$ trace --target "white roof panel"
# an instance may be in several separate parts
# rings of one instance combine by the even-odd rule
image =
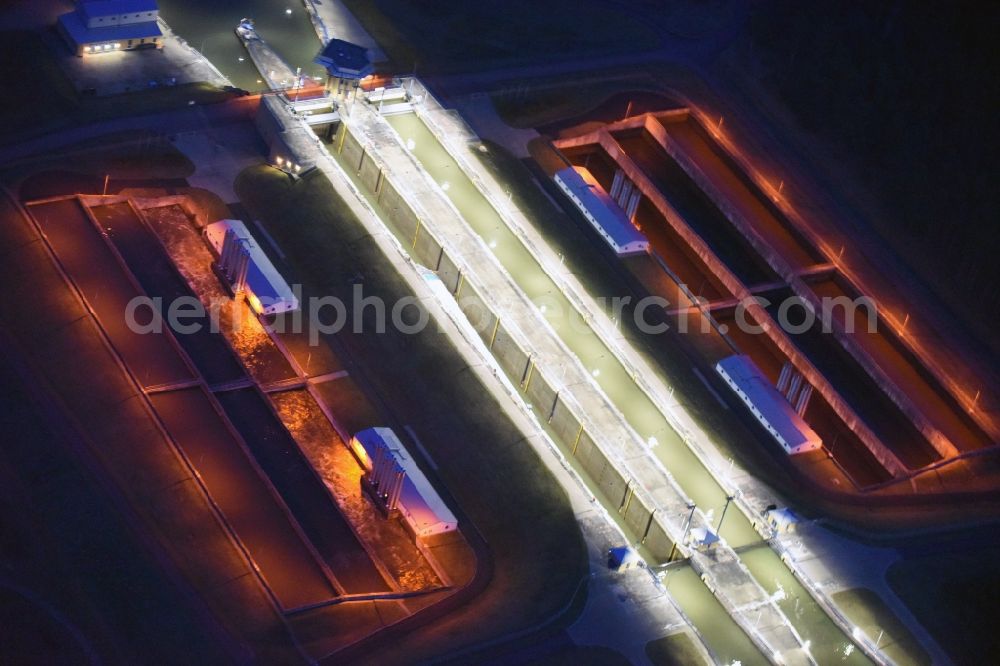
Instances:
[[[799,453],[819,448],[822,442],[818,435],[810,428],[781,393],[768,380],[748,356],[742,355],[735,355],[720,360],[716,365],[716,369],[738,393],[743,401],[754,410],[755,416],[766,426],[772,428],[779,441],[788,453]]]
[[[636,254],[644,252],[648,249],[648,241],[628,218],[625,213],[605,191],[585,167],[568,167],[557,172],[554,177],[555,181],[570,195],[576,205],[580,208],[619,255]]]
[[[255,310],[264,314],[275,314],[297,309],[299,305],[297,297],[262,249],[256,242],[244,223],[240,220],[226,219],[206,225],[205,235],[216,254],[221,254],[223,242],[227,230],[232,229],[249,250],[250,260],[247,272],[247,286],[257,300],[250,299]]]
[[[375,450],[381,445],[386,446],[393,454],[397,462],[406,473],[399,501],[399,510],[414,532],[420,537],[454,530],[457,526],[457,519],[441,498],[407,451],[391,428],[383,427],[376,427],[360,431],[353,436],[362,446],[370,459],[375,460]]]

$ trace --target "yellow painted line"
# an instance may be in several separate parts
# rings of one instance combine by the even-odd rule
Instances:
[[[524,383],[524,390],[527,391],[533,374],[534,366],[533,360],[529,360],[529,364],[526,376]]]
[[[497,336],[500,323],[500,318],[498,315],[493,329],[488,347],[492,349],[494,343]]]
[[[416,243],[418,238],[421,227],[421,222],[419,218],[418,218],[413,240],[411,244],[411,249],[415,248]]]
[[[632,484],[631,479],[629,482],[626,500],[621,511],[622,515],[627,514],[628,509],[633,496],[634,496],[634,487]]]
[[[572,455],[575,457],[580,440],[584,429],[582,424],[581,424],[575,439],[572,451]]]

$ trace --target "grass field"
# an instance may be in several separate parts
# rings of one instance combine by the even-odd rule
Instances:
[[[536,658],[523,662],[521,666],[627,666],[630,662],[622,655],[610,649],[597,646],[567,646],[545,654]]]
[[[693,666],[706,663],[695,641],[690,634],[682,632],[669,635],[649,642],[645,647],[646,654],[655,666]]]
[[[656,91],[657,85],[641,75],[634,78],[620,79],[608,81],[586,81],[560,85],[556,82],[533,82],[532,86],[521,88],[515,86],[492,94],[491,98],[500,117],[510,126],[520,128],[537,128],[584,114],[598,107],[608,99],[619,93],[638,91]]]
[[[493,559],[493,578],[486,590],[466,606],[387,651],[394,655],[420,659],[541,623],[568,602],[586,569],[584,545],[564,492],[544,468],[533,449],[465,365],[446,335],[432,326],[417,335],[405,335],[391,330],[384,334],[354,334],[348,325],[335,341],[345,355],[362,363],[372,391],[393,408],[394,414],[411,425],[440,469],[436,473],[488,543]],[[389,304],[410,293],[407,286],[320,172],[314,172],[295,183],[268,167],[251,167],[240,175],[235,188],[247,210],[261,221],[283,249],[290,264],[310,293],[337,296],[349,304],[354,276],[362,275],[365,295],[378,295]]]
[[[1000,651],[1000,636],[993,625],[1000,601],[1000,549],[995,546],[984,546],[961,554],[944,553],[903,560],[891,566],[886,577],[893,590],[957,664],[982,664],[994,662]]]
[[[422,72],[472,71],[498,65],[529,63],[595,53],[609,53],[655,47],[658,41],[658,33],[640,19],[622,11],[609,11],[602,0],[590,0],[535,2],[531,0],[509,0],[503,3],[442,3],[429,0],[345,0],[345,4],[380,44],[398,68],[411,68],[415,63]]]

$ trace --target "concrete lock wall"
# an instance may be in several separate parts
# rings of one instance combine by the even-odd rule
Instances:
[[[673,547],[673,542],[667,534],[664,528],[660,522],[654,518],[651,524],[643,545],[651,552],[658,562],[666,562],[670,554]],[[640,538],[645,531],[644,526],[639,534]]]
[[[647,527],[652,510],[648,505],[649,499],[640,488],[636,488],[633,483],[633,493],[626,506],[622,511],[622,520],[631,531],[641,537]]]
[[[421,221],[390,180],[347,127],[342,125],[338,139],[345,165],[357,168],[362,185],[377,196],[377,203],[387,221],[415,259],[435,271],[455,297],[463,313],[488,346],[502,369],[517,382],[523,382],[522,389],[540,419],[548,421],[555,435],[574,457],[613,510],[617,507],[624,523],[637,539],[646,534],[645,545],[653,556],[663,562],[669,555],[673,543],[657,520],[650,520],[651,512],[647,500],[630,487],[629,481],[606,457],[571,408],[558,398],[557,391],[538,368],[533,367],[529,354],[521,348],[458,265]]]
[[[378,199],[379,206],[383,212],[383,216],[390,224],[393,230],[404,244],[412,241],[417,228],[417,218],[413,211],[396,189],[388,178],[383,178]]]
[[[454,294],[458,287],[461,276],[461,272],[457,265],[447,252],[443,252],[437,272],[439,277],[450,292]]]
[[[373,195],[379,185],[381,170],[380,166],[371,155],[366,153],[361,162],[359,178],[361,182]]]
[[[548,420],[550,413],[552,413],[556,400],[557,393],[555,389],[551,387],[547,380],[538,367],[534,368],[526,386],[525,391],[527,399],[533,406],[535,414],[542,420]]]
[[[612,508],[617,507],[620,514],[626,510],[626,504],[630,510],[634,493],[633,484],[629,484],[629,479],[621,474],[598,447],[591,455],[591,463],[594,467],[594,479],[599,489],[611,503]]]
[[[266,104],[262,104],[258,109],[254,117],[254,124],[260,135],[263,139],[270,147],[277,136],[284,132],[285,128],[279,120]]]
[[[561,398],[555,405],[555,408],[549,419],[549,424],[552,430],[564,445],[571,449],[575,442],[577,436],[581,429],[581,423],[576,414],[567,405]]]
[[[602,469],[602,463],[604,459],[599,452],[595,440],[585,428],[571,448],[572,454],[590,477],[592,481],[596,483]],[[595,461],[594,459],[596,451],[599,458]]]
[[[488,307],[476,288],[468,281],[460,278],[460,283],[455,297],[463,313],[485,343],[489,345],[497,324],[498,318]]]
[[[669,556],[674,543],[666,533],[663,527],[655,518],[651,521],[652,510],[650,506],[652,501],[644,492],[636,489],[627,506],[622,513],[622,520],[635,536],[640,539],[645,535],[644,545],[658,562],[665,562]]]
[[[436,271],[440,263],[443,251],[441,245],[431,231],[422,224],[415,233],[412,245],[412,254],[420,263],[429,268]]]
[[[340,141],[338,151],[340,154],[346,169],[357,171],[361,166],[364,150],[362,145],[354,134],[347,130]]]
[[[500,366],[516,383],[522,382],[528,369],[529,357],[527,353],[521,349],[501,321],[492,344],[492,351]],[[489,338],[486,343],[489,344]]]

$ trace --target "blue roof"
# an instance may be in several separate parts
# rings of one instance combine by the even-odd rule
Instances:
[[[738,394],[745,404],[749,406],[757,418],[778,440],[788,453],[798,453],[818,448],[821,444],[821,440],[792,407],[788,401],[766,377],[751,359],[745,355],[735,355],[720,360],[716,365],[716,370]]]
[[[555,173],[555,180],[574,201],[591,223],[612,246],[619,255],[635,254],[647,251],[648,242],[645,237],[628,218],[619,205],[608,195],[587,170],[581,167],[568,167]]]
[[[90,18],[159,11],[155,0],[83,0],[78,3],[78,9]]]
[[[123,24],[106,27],[88,28],[77,11],[61,15],[59,19],[60,24],[76,44],[90,44],[98,42],[110,42],[163,36],[156,21],[149,21]]]
[[[314,60],[317,64],[323,65],[331,75],[343,78],[349,78],[362,79],[374,72],[374,67],[371,63],[366,48],[340,39],[331,39]]]

